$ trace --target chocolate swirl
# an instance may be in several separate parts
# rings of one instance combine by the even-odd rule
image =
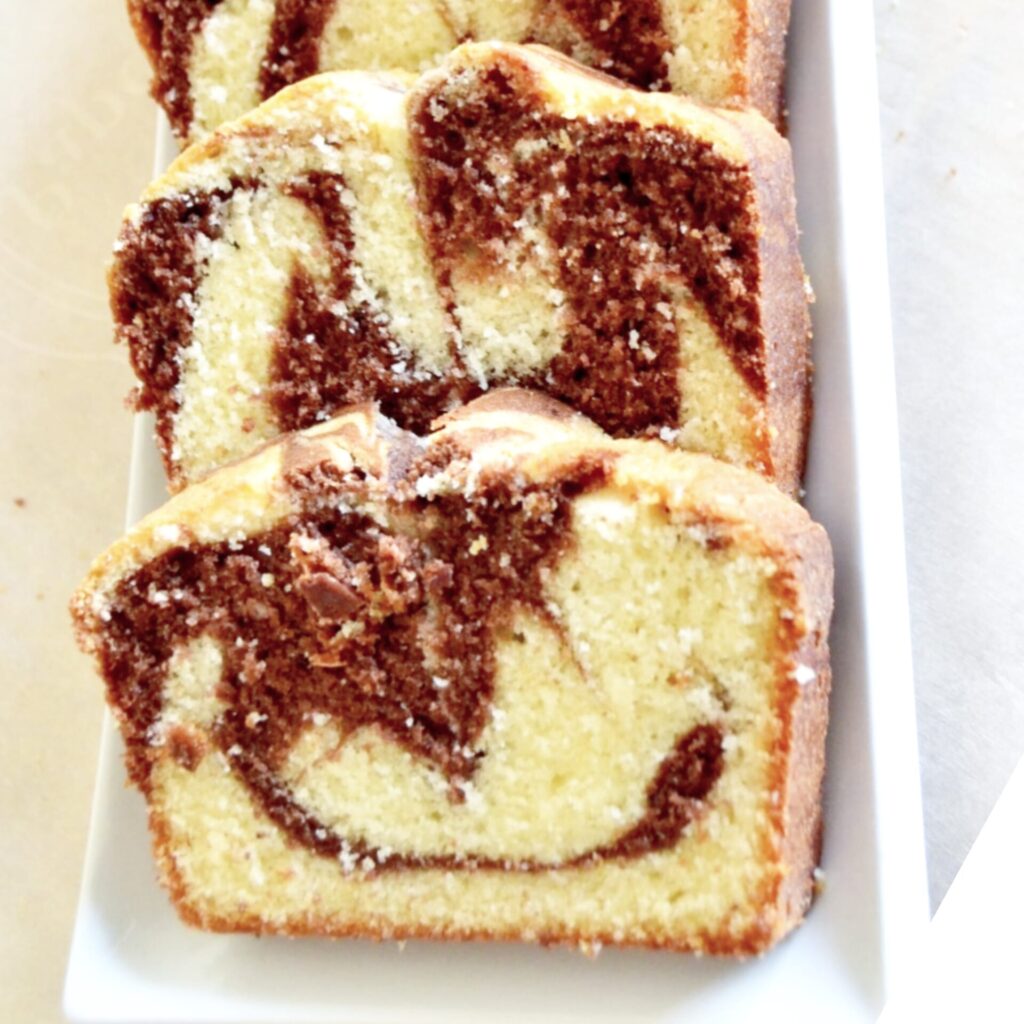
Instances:
[[[537,861],[384,853],[357,837],[338,834],[302,805],[279,774],[283,762],[314,714],[330,715],[351,731],[368,724],[441,772],[450,784],[450,798],[457,802],[488,752],[479,743],[493,706],[496,637],[508,631],[514,612],[524,608],[558,628],[545,602],[543,578],[571,546],[570,508],[574,498],[603,484],[609,459],[588,455],[548,484],[526,484],[492,470],[476,482],[471,499],[461,489],[424,498],[414,484],[446,468],[459,453],[437,447],[409,461],[396,460],[401,479],[391,483],[391,515],[418,523],[415,533],[393,532],[360,510],[361,501],[381,485],[357,469],[343,474],[333,462],[306,459],[288,469],[288,483],[303,507],[300,513],[260,534],[233,542],[173,547],[119,582],[111,601],[99,655],[111,701],[121,711],[130,776],[145,791],[149,785],[152,760],[162,755],[160,723],[168,668],[174,653],[201,636],[215,640],[222,654],[222,673],[215,692],[222,708],[207,732],[173,725],[162,742],[187,770],[194,770],[213,743],[271,820],[296,841],[321,855],[385,869],[436,867],[535,870],[555,866]],[[646,814],[611,840],[572,859],[580,864],[613,857],[631,857],[673,845],[713,787],[722,769],[721,732],[709,722],[682,735],[649,783]]]

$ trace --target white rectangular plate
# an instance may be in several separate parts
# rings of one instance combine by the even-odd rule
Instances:
[[[837,603],[832,639],[834,674],[825,817],[825,890],[800,930],[760,961],[737,963],[642,951],[606,950],[593,961],[573,952],[504,944],[383,944],[207,935],[182,926],[154,879],[141,796],[125,788],[120,742],[109,719],[105,722],[90,839],[65,991],[65,1012],[80,1022],[346,1022],[408,1024],[546,1021],[584,1024],[752,1019],[755,1015],[791,1021],[874,1021],[887,988],[928,921],[905,580],[898,454],[888,301],[871,4],[838,0],[796,0],[790,40],[789,98],[804,256],[815,290],[816,411],[807,480],[807,505],[832,536],[837,562]],[[131,523],[165,498],[162,472],[145,418],[136,423],[128,519]],[[165,128],[158,143],[158,166],[174,152],[174,144]]]

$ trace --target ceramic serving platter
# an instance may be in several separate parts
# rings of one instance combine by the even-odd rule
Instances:
[[[575,952],[506,944],[377,943],[206,935],[182,926],[155,880],[141,796],[125,788],[119,737],[108,718],[104,726],[92,824],[65,989],[65,1010],[72,1022],[133,1022],[435,1024],[541,1022],[584,1024],[720,1020],[873,1021],[928,921],[905,576],[871,5],[843,0],[795,0],[789,59],[789,121],[796,166],[803,253],[815,290],[815,415],[806,485],[808,507],[830,532],[837,562],[837,602],[832,639],[834,678],[825,801],[825,889],[802,928],[769,955],[744,964],[641,951],[606,950],[591,960]],[[127,520],[132,522],[165,499],[162,473],[148,420],[139,417],[136,426]],[[168,129],[160,124],[156,169],[163,169],[176,150]]]

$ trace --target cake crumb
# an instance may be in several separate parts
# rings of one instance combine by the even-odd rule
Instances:
[[[176,524],[162,524],[156,527],[155,532],[156,537],[161,541],[171,544],[177,543],[181,538],[181,528]]]
[[[798,664],[794,672],[793,677],[796,682],[799,686],[805,686],[815,681],[817,677],[817,672],[811,667],[805,664]]]

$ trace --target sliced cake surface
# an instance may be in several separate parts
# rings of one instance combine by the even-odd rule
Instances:
[[[785,36],[789,18],[789,0],[522,0],[198,0],[128,0],[133,24],[153,67],[152,95],[162,104],[180,140],[194,140],[267,99],[283,87],[321,71],[398,69],[417,72],[436,64],[457,44],[470,39],[544,43],[641,89],[676,90],[714,104],[757,108],[774,122],[781,123]]]
[[[285,430],[304,428],[352,402],[375,401],[404,428],[423,432],[434,418],[494,386],[514,384],[541,389],[589,416],[615,436],[653,435],[760,471],[792,494],[799,484],[809,412],[807,300],[797,242],[790,152],[787,143],[756,113],[713,111],[677,96],[628,90],[548,49],[507,44],[465,44],[439,68],[414,81],[398,75],[339,72],[306,80],[186,151],[126,214],[110,276],[117,336],[127,343],[139,382],[138,405],[153,411],[172,487],[180,486]]]
[[[129,778],[145,793],[161,876],[185,920],[208,929],[373,937],[508,938],[577,944],[622,943],[741,955],[763,951],[799,922],[809,904],[818,849],[827,701],[831,563],[827,538],[805,511],[755,474],[651,441],[615,440],[564,407],[531,393],[504,390],[479,399],[421,440],[362,405],[302,434],[289,435],[179,493],[98,559],[72,605],[81,644],[95,656],[126,743]]]

